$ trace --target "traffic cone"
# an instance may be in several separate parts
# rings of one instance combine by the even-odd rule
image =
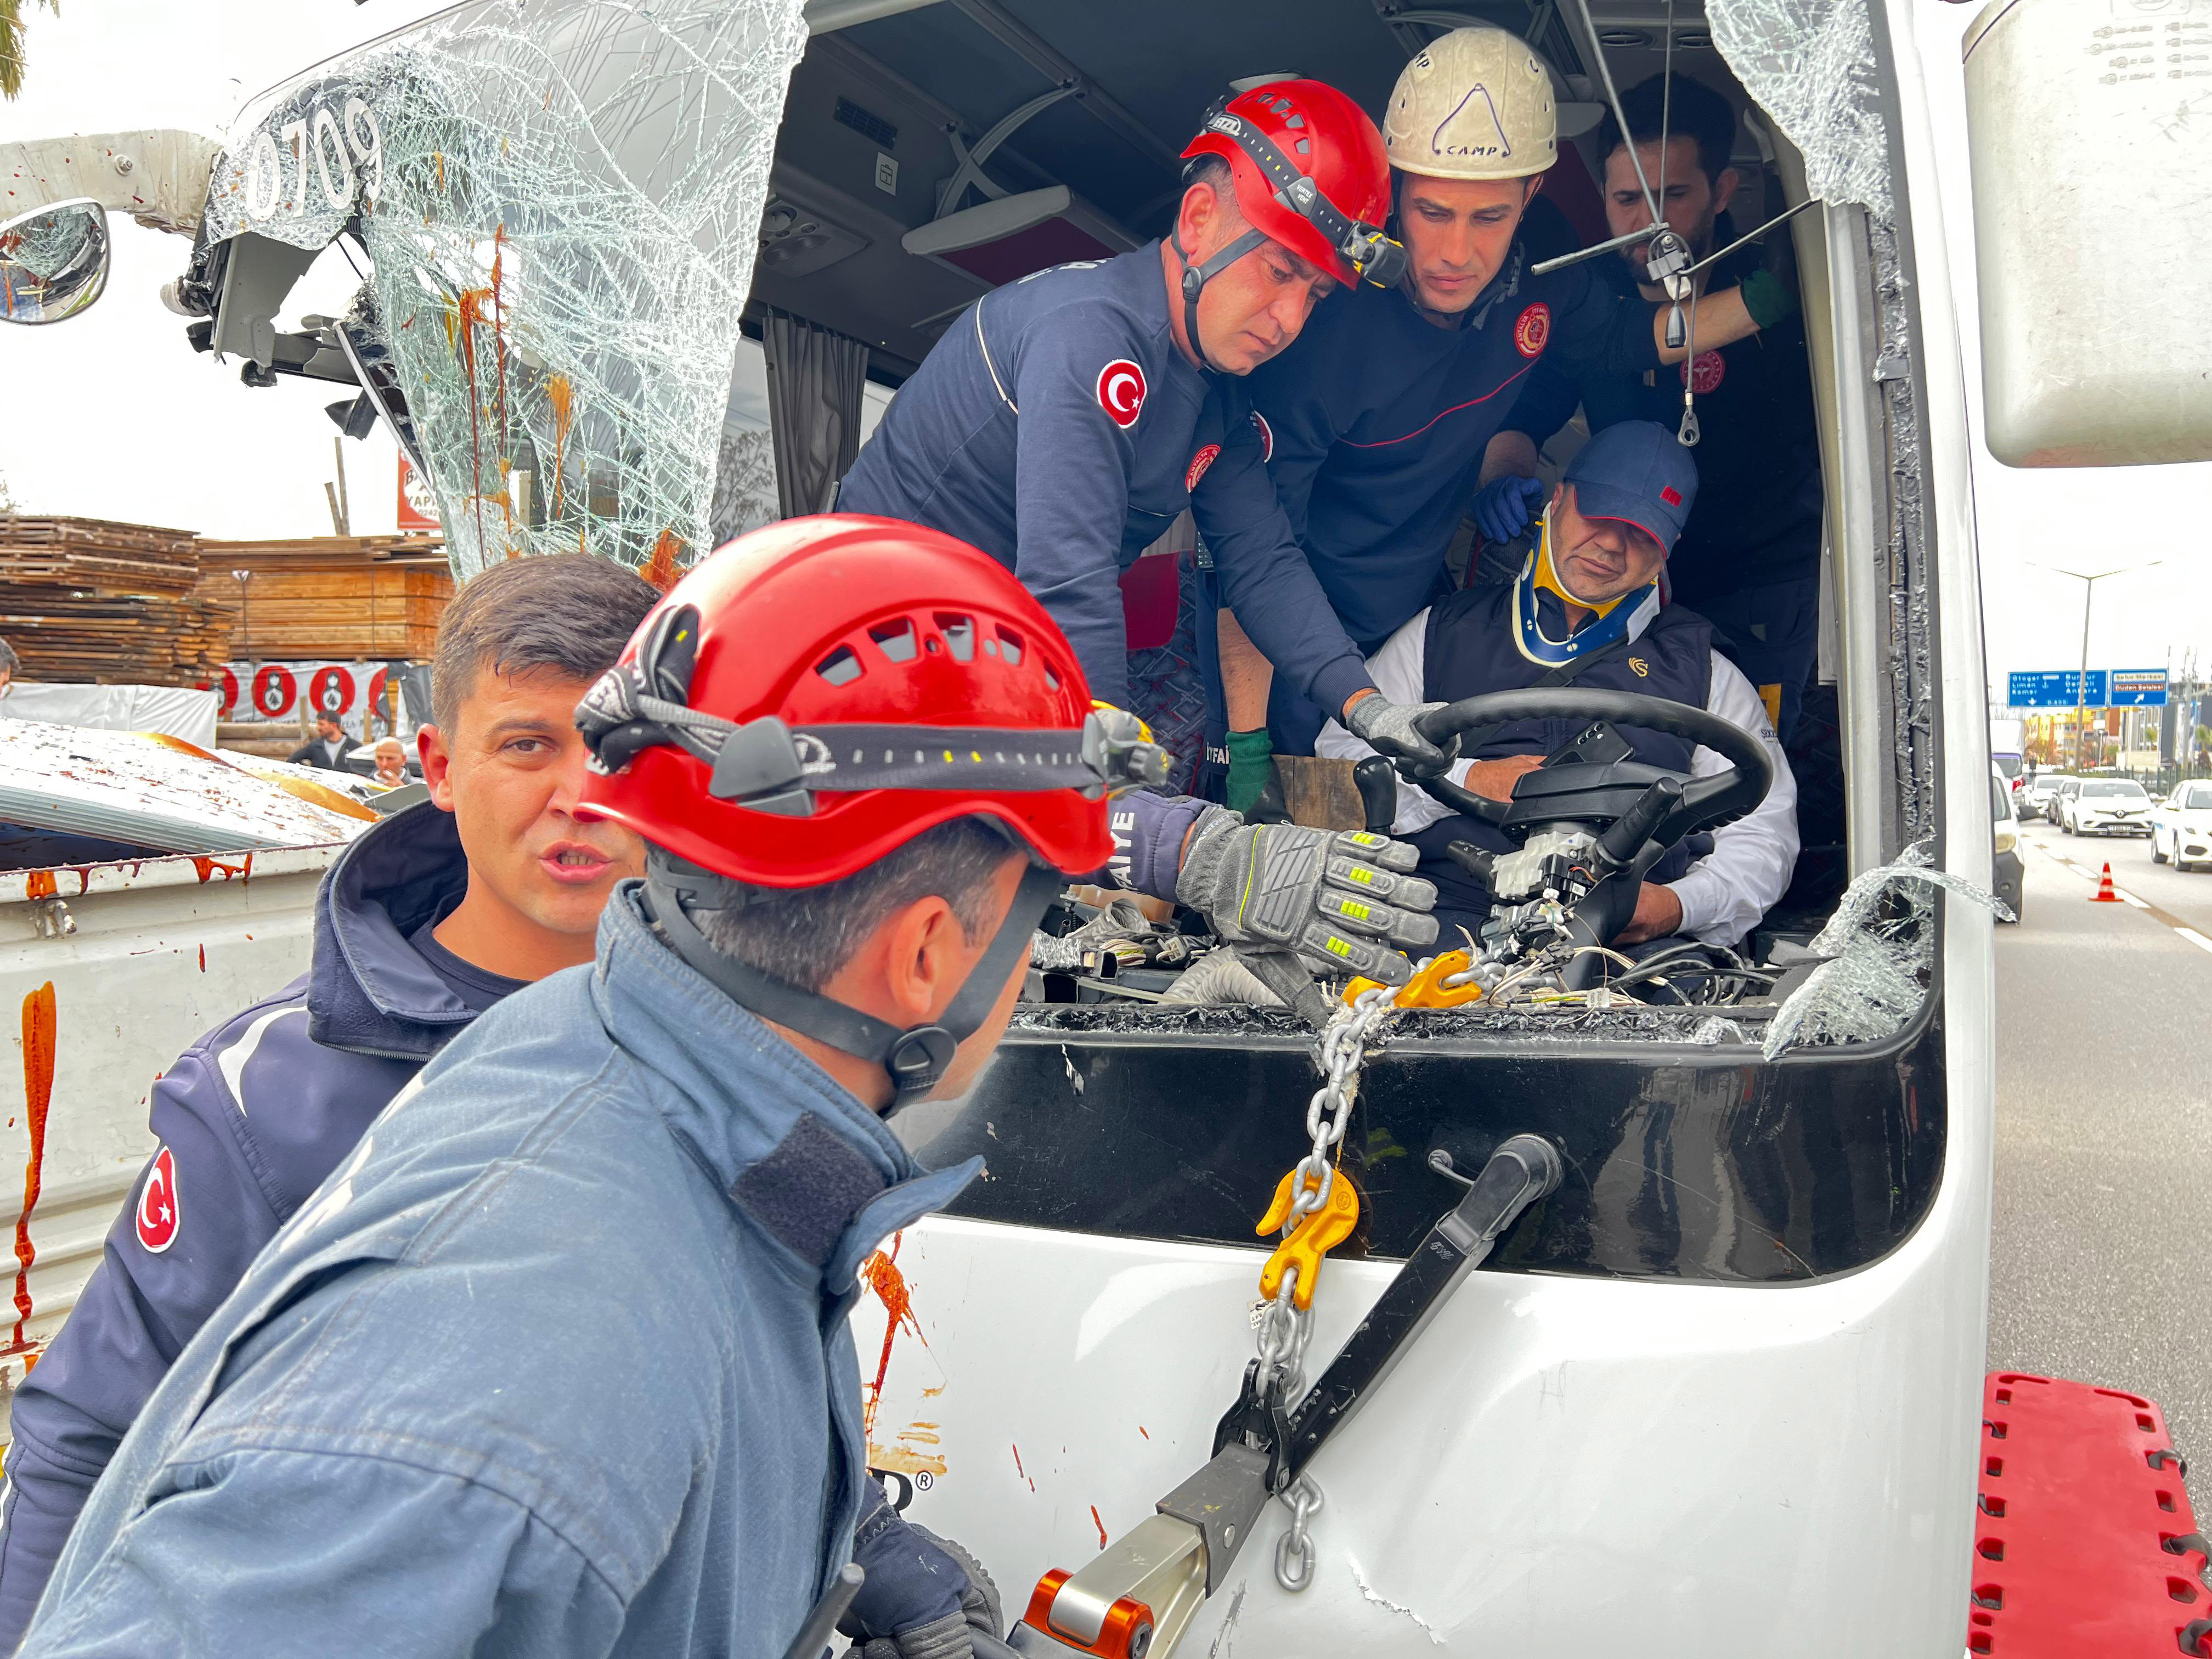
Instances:
[[[2093,896],[2093,902],[2122,902],[2115,890],[2110,865],[2108,860],[2104,866],[2099,889]]]

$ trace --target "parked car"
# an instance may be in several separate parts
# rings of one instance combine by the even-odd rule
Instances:
[[[2024,884],[2022,860],[2019,849],[2019,830],[2013,787],[2000,766],[1993,765],[1991,775],[1991,803],[1994,822],[1992,886],[1996,896],[2011,911],[2009,920],[2016,922],[2021,919]]]
[[[2015,806],[2020,821],[2051,817],[2048,808],[2066,775],[2045,771],[2015,784],[2014,794]]]
[[[2070,781],[2061,793],[2062,829],[2076,835],[2150,835],[2151,799],[2142,785],[2130,779],[2093,778]]]
[[[2212,780],[2182,781],[2152,812],[2151,849],[2154,862],[2172,861],[2177,869],[2186,872],[2212,860]]]
[[[2081,780],[2073,776],[2058,779],[2056,788],[2046,797],[2044,809],[2045,816],[2051,823],[2063,830],[2066,829],[2065,803],[2071,794],[2079,791]]]

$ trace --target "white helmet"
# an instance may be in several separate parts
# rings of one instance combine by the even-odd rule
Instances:
[[[1529,45],[1502,28],[1480,26],[1456,28],[1432,41],[1402,71],[1392,93],[1383,127],[1386,150],[1393,167],[1410,173],[1438,178],[1489,179],[1526,178],[1551,168],[1557,155],[1557,119],[1550,72]]]

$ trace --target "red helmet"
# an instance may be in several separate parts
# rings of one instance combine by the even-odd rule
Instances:
[[[1382,137],[1372,119],[1343,92],[1316,80],[1292,79],[1265,83],[1217,102],[1183,156],[1221,155],[1231,168],[1239,211],[1251,228],[1349,285],[1364,279],[1389,287],[1403,273],[1405,252],[1382,232],[1390,203],[1389,165]]]
[[[596,759],[585,804],[691,865],[743,883],[774,887],[815,886],[851,875],[930,828],[966,814],[992,817],[1044,865],[1080,874],[1109,861],[1106,789],[1164,766],[1156,751],[1136,756],[1093,711],[1083,674],[1064,636],[1030,593],[997,561],[943,533],[885,518],[832,515],[787,520],[738,538],[686,574],[662,600],[576,712]]]

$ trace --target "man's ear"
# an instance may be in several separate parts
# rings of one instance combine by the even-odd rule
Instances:
[[[1546,174],[1540,173],[1528,176],[1523,204],[1524,209],[1534,201],[1543,187]]]
[[[1221,205],[1215,185],[1202,179],[1194,182],[1183,191],[1178,214],[1179,237],[1191,264],[1200,263],[1211,251],[1210,240],[1221,219]]]
[[[1712,182],[1712,211],[1716,216],[1726,210],[1741,183],[1741,174],[1733,166],[1723,168]]]
[[[454,810],[449,777],[451,757],[443,735],[437,726],[427,724],[418,729],[416,742],[423,780],[428,787],[432,801],[440,809],[451,813]]]
[[[939,1017],[965,980],[969,952],[963,927],[948,900],[932,894],[911,902],[884,920],[879,933],[884,951],[882,993],[888,1000],[893,1023],[922,1024]]]

